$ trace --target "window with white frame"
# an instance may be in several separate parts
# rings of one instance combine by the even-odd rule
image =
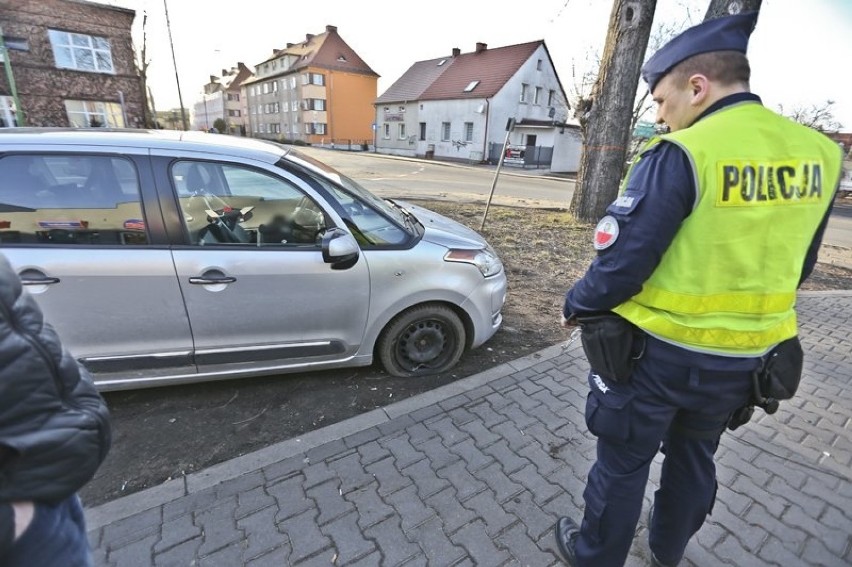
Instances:
[[[240,95],[235,93],[228,93],[227,96],[227,100],[230,101],[239,101],[240,99]]]
[[[406,138],[406,130],[405,123],[399,123],[398,126],[398,139],[402,140]]]
[[[308,134],[324,135],[326,132],[326,123],[313,123],[305,123],[305,133]]]
[[[69,121],[72,127],[80,128],[101,127],[121,128],[125,127],[122,111],[120,104],[111,102],[74,100],[64,100]]]
[[[295,76],[291,76],[290,79],[290,87],[291,89],[295,89],[296,87],[296,78]]]
[[[464,122],[464,140],[467,142],[473,142],[473,128],[474,126],[472,122]]]
[[[539,104],[540,102],[541,95],[542,91],[542,87],[535,87],[534,93],[533,104]]]
[[[278,92],[278,81],[272,81],[271,86],[272,84],[272,92],[274,93]]]
[[[263,94],[267,94],[269,93],[270,85],[269,83],[263,83],[262,88],[262,90]]]
[[[324,75],[320,74],[312,73],[311,76],[311,84],[323,86],[325,85],[325,79]]]
[[[298,111],[299,100],[294,100],[292,101],[291,102],[291,111]]]
[[[8,96],[0,96],[0,127],[14,127],[18,126],[16,116],[16,109],[13,98]]]
[[[106,38],[55,30],[48,30],[56,65],[59,68],[71,69],[83,71],[115,74],[115,72],[111,55],[111,50],[109,42]]]
[[[239,117],[242,115],[241,114],[240,110],[230,109],[228,111],[228,115],[232,117]]]
[[[528,93],[529,89],[529,85],[525,83],[521,84],[520,102],[522,103],[526,103],[527,101]]]
[[[451,128],[451,123],[449,122],[442,122],[442,141],[448,141],[450,140]]]
[[[555,91],[551,89],[548,93],[548,101],[547,105],[549,106],[553,106],[555,94]]]
[[[384,139],[390,139],[390,124],[388,123],[384,123],[383,126],[383,135]]]
[[[542,69],[542,60],[538,58],[536,68],[539,71],[543,70]]]

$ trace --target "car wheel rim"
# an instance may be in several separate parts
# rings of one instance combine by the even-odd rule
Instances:
[[[442,322],[435,320],[421,320],[407,327],[400,337],[397,344],[397,357],[400,364],[408,371],[416,371],[420,369],[440,367],[448,358],[453,346],[454,340],[451,333],[449,333]]]

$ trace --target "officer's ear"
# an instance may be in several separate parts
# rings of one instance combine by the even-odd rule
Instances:
[[[691,103],[696,106],[700,105],[707,99],[709,90],[709,81],[706,76],[699,74],[693,74],[688,81],[688,88],[690,89],[692,96]]]

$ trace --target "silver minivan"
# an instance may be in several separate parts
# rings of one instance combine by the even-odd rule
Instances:
[[[477,232],[421,207],[375,196],[351,179],[285,145],[213,134],[167,131],[139,131],[0,129],[0,253],[6,255],[72,353],[92,372],[100,390],[111,390],[317,369],[370,365],[376,357],[393,376],[417,376],[442,372],[456,364],[465,349],[480,346],[499,329],[507,285],[503,264]]]

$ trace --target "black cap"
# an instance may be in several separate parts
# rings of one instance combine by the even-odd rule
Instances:
[[[686,30],[671,40],[656,52],[642,67],[642,76],[652,92],[659,81],[677,64],[693,56],[703,53],[715,51],[737,51],[746,54],[749,38],[756,24],[758,12],[747,12],[708,20]]]

